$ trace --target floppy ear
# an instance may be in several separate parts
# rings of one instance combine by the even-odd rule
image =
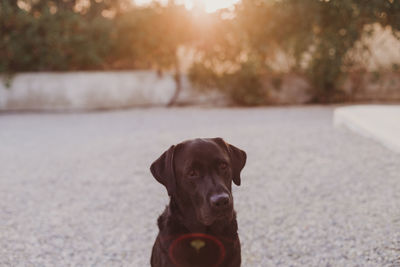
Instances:
[[[227,143],[221,138],[216,138],[212,139],[215,140],[218,144],[223,146],[228,151],[231,161],[232,166],[231,166],[233,174],[232,178],[234,183],[238,186],[241,184],[241,179],[240,174],[245,165],[247,157],[246,153],[242,150],[234,146]]]
[[[228,150],[231,158],[233,175],[233,181],[238,187],[241,183],[241,179],[240,175],[241,171],[245,165],[247,157],[246,153],[242,150],[232,145],[228,144]]]
[[[176,186],[174,168],[173,164],[174,158],[174,154],[175,146],[171,146],[168,150],[163,153],[157,160],[152,163],[150,170],[155,179],[166,187],[167,191],[170,196],[174,194]]]

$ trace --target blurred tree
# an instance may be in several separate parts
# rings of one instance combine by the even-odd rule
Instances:
[[[115,19],[116,30],[113,34],[115,58],[120,60],[113,61],[120,66],[133,66],[136,68],[154,68],[160,71],[173,69],[174,73],[176,88],[175,93],[170,102],[170,106],[174,103],[182,88],[182,81],[178,55],[178,49],[183,46],[189,43],[192,38],[191,23],[191,18],[189,12],[181,5],[176,5],[172,0],[166,7],[154,2],[150,7],[131,9]]]
[[[378,0],[368,1],[368,4],[361,0],[332,1],[327,0],[323,1],[318,1],[310,0],[302,1],[302,7],[296,0],[288,0],[281,2],[288,7],[288,14],[292,19],[284,20],[289,23],[291,30],[287,33],[297,42],[304,42],[304,40],[310,41],[298,51],[299,59],[306,54],[311,55],[311,59],[308,64],[306,70],[316,90],[315,100],[325,102],[331,99],[337,88],[338,83],[346,67],[354,63],[352,58],[350,57],[349,52],[355,46],[356,42],[360,42],[363,34],[372,34],[372,30],[366,31],[364,26],[378,23],[384,26],[390,26],[395,33],[399,28],[400,20],[400,2],[391,0]],[[305,25],[310,31],[298,31],[298,25]]]
[[[341,78],[352,66],[354,61],[349,52],[361,40],[364,34],[371,34],[375,28],[370,26],[376,23],[392,29],[396,37],[400,38],[400,0],[371,0],[366,4],[365,0],[243,0],[237,4],[234,10],[221,10],[215,14],[191,13],[171,0],[165,5],[154,3],[147,7],[135,7],[130,0],[0,0],[0,72],[9,73],[23,71],[155,68],[159,70],[175,70],[176,92],[171,102],[172,104],[182,88],[178,51],[183,46],[193,47],[196,51],[195,60],[190,73],[191,79],[201,87],[218,87],[239,102],[241,97],[247,100],[240,102],[245,105],[266,103],[258,98],[268,95],[263,89],[262,76],[273,71],[277,53],[283,51],[290,59],[287,71],[300,72],[308,76],[315,89],[315,101],[330,101],[335,94]]]
[[[175,71],[176,90],[170,104],[174,102],[182,88],[181,73],[178,56],[178,49],[189,42],[192,36],[191,25],[191,18],[184,6],[178,5],[171,1],[165,6],[155,3],[148,7],[143,8],[133,7],[131,0],[90,0],[86,1],[78,0],[43,0],[39,1],[27,0],[14,1],[10,0],[2,0],[0,8],[0,54],[1,58],[0,67],[1,72],[72,70],[154,68],[161,71],[171,69]]]
[[[66,3],[74,3],[75,1],[68,2],[43,0],[44,1],[20,1],[17,7],[6,2],[2,2],[0,17],[0,55],[2,59],[0,66],[2,72],[37,71],[54,70],[96,69],[102,66],[111,46],[109,36],[112,24],[110,19],[99,16],[92,18],[84,17],[73,10],[72,4],[66,6]]]
[[[197,61],[191,70],[191,78],[198,85],[204,87],[218,87],[225,91],[227,87],[219,84],[224,81],[230,83],[224,77],[237,67],[236,75],[242,76],[241,71],[244,61],[254,65],[260,69],[256,72],[261,75],[266,72],[271,72],[278,51],[283,50],[288,57],[294,59],[289,71],[302,72],[308,76],[315,89],[315,101],[322,102],[330,101],[336,92],[338,84],[347,66],[351,66],[354,63],[348,52],[360,41],[363,34],[371,34],[374,28],[365,26],[376,23],[392,28],[394,34],[400,39],[400,1],[392,0],[373,0],[366,3],[362,0],[348,0],[344,1],[334,0],[282,0],[278,1],[264,0],[242,0],[236,7],[233,15],[227,17],[224,12],[220,12],[215,28],[209,31],[210,36],[218,36],[212,41],[204,39],[204,44],[196,47],[198,51]],[[253,90],[248,94],[259,94]],[[222,66],[230,66],[221,71]],[[254,105],[261,102],[255,100]],[[234,27],[224,27],[229,24]],[[218,34],[213,33],[218,30]]]

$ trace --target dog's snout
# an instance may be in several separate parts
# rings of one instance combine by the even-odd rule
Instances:
[[[212,206],[217,209],[222,209],[228,207],[230,203],[230,198],[228,194],[226,193],[219,193],[221,194],[216,194],[211,196],[210,201]]]

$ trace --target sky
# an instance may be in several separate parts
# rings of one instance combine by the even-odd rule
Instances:
[[[240,1],[238,0],[175,0],[176,3],[180,3],[185,4],[186,8],[191,9],[195,6],[204,6],[204,10],[209,13],[210,13],[222,8],[227,8],[231,7],[236,3]],[[135,3],[139,5],[143,5],[147,4],[151,2],[151,0],[134,0]],[[169,0],[158,0],[161,2],[166,2]]]

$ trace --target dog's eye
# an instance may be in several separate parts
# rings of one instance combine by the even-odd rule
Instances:
[[[219,167],[221,170],[226,170],[228,166],[227,165],[226,163],[221,163],[220,162]]]

